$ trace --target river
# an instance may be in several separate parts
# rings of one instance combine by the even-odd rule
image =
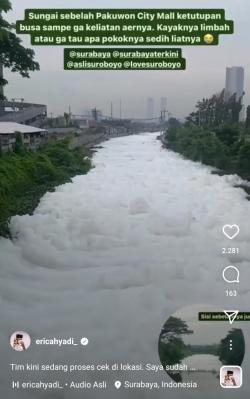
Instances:
[[[249,311],[250,296],[249,237],[250,203],[246,200],[244,191],[233,186],[241,180],[236,176],[221,177],[211,174],[211,168],[184,159],[177,154],[163,149],[155,134],[143,134],[134,136],[113,139],[104,143],[94,156],[95,167],[87,175],[74,177],[73,182],[58,187],[55,193],[46,193],[33,216],[12,217],[11,230],[16,238],[14,242],[4,239],[0,239],[1,354],[1,380],[5,397],[23,399],[34,398],[34,391],[8,391],[9,369],[5,363],[27,362],[88,364],[93,363],[152,363],[159,364],[157,344],[162,325],[171,314],[185,305],[209,303],[218,311],[232,308]],[[14,352],[8,345],[9,335],[16,330],[28,331],[33,340],[45,337],[89,337],[89,347],[78,346],[61,349],[33,346],[23,354]],[[132,375],[125,372],[99,373],[100,379],[108,379],[109,388],[105,391],[89,391],[84,394],[86,398],[108,397],[115,394],[112,384],[116,380],[133,379],[155,381],[168,380],[168,376],[164,373],[145,372]],[[241,281],[238,298],[226,298],[225,291],[229,287],[221,277],[222,269],[233,262],[241,270]],[[233,244],[240,248],[240,255],[226,257],[221,255],[221,248],[232,244],[222,233],[222,225],[238,223],[242,231]],[[161,390],[150,391],[122,389],[119,393],[120,398],[166,398],[166,392]],[[36,392],[36,398],[70,399],[83,397],[83,393],[65,390],[57,392]],[[186,391],[179,392],[173,389],[168,394],[168,398],[212,399],[209,393]],[[241,392],[241,399],[249,398],[249,388],[245,386]],[[95,374],[86,373],[79,377],[90,381],[96,378]],[[249,328],[246,322],[244,328],[249,354]],[[74,376],[61,375],[61,382],[74,380]],[[215,398],[226,396],[219,387]],[[25,379],[35,378],[36,374],[25,373]],[[43,379],[52,378],[52,374],[43,372]]]

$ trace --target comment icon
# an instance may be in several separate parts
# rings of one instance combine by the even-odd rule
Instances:
[[[224,269],[222,274],[224,281],[231,284],[236,283],[240,283],[240,273],[238,268],[234,266],[229,266]]]

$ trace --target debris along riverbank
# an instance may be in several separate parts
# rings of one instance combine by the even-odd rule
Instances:
[[[91,152],[83,147],[78,149],[70,150],[68,141],[58,143],[49,145],[45,148],[35,153],[22,149],[20,153],[8,154],[0,157],[0,236],[10,237],[9,221],[12,216],[17,215],[32,214],[44,194],[49,191],[53,191],[55,187],[70,181],[72,177],[86,173],[90,170],[91,166],[90,156]]]

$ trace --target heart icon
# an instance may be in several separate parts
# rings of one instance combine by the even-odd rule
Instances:
[[[226,237],[232,240],[233,239],[240,233],[240,229],[238,225],[225,225],[223,228],[223,232]]]

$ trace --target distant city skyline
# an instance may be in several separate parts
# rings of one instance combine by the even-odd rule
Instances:
[[[33,47],[36,54],[36,59],[40,64],[41,70],[31,74],[31,80],[24,79],[17,75],[5,70],[5,76],[9,83],[5,90],[6,96],[10,98],[23,98],[29,102],[47,104],[49,112],[56,114],[63,114],[71,105],[72,113],[79,114],[84,109],[91,109],[96,107],[102,110],[104,115],[110,115],[110,103],[113,102],[115,115],[119,116],[120,100],[122,101],[122,111],[123,117],[145,117],[145,103],[148,97],[156,98],[159,103],[161,97],[167,97],[167,107],[173,116],[180,118],[184,118],[194,110],[196,102],[205,97],[209,97],[225,88],[225,70],[227,66],[238,65],[244,68],[246,81],[244,103],[250,105],[250,93],[248,89],[248,84],[250,77],[250,63],[247,51],[250,36],[248,26],[248,20],[250,13],[250,0],[242,0],[240,6],[233,0],[220,0],[219,5],[217,0],[203,0],[202,7],[207,8],[225,8],[226,17],[235,21],[235,35],[221,35],[219,46],[205,47],[182,46],[183,55],[187,60],[187,71],[82,71],[76,72],[63,70],[63,47],[49,47],[43,46]],[[10,23],[24,18],[24,10],[28,8],[69,8],[68,0],[21,0],[12,0],[13,11],[7,14],[6,18]],[[73,0],[69,3],[71,8],[117,8],[117,2],[113,0],[86,0],[83,7],[83,0]],[[198,8],[197,0],[155,0],[154,8]],[[152,8],[152,0],[120,0],[119,8]],[[29,35],[19,35],[25,46],[31,48]]]

